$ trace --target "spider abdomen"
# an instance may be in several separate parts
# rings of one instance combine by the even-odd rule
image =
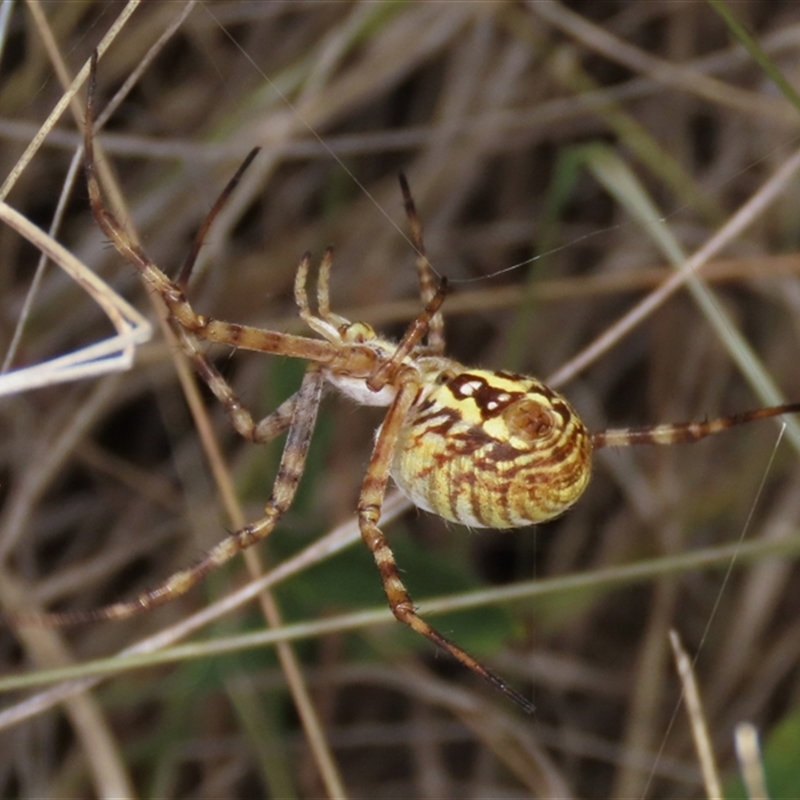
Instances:
[[[585,490],[591,471],[591,441],[585,427],[565,399],[533,378],[501,372],[467,369],[429,387],[409,411],[399,436],[391,474],[402,491],[418,506],[450,520],[475,527],[511,528],[551,519],[569,508]]]

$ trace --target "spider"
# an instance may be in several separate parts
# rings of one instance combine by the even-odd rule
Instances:
[[[127,618],[179,596],[238,553],[268,536],[291,505],[302,474],[325,382],[362,404],[388,408],[375,440],[356,509],[361,534],[375,561],[394,617],[438,645],[529,712],[534,708],[528,700],[419,616],[403,584],[391,549],[378,523],[389,476],[416,506],[445,518],[472,527],[509,529],[553,519],[569,508],[583,492],[589,482],[593,450],[606,446],[692,442],[742,423],[800,411],[800,402],[755,410],[707,421],[589,432],[565,398],[531,376],[467,367],[445,356],[442,308],[446,286],[437,280],[425,254],[421,224],[406,179],[401,175],[400,184],[414,249],[423,309],[397,343],[381,337],[366,323],[349,321],[329,310],[329,281],[334,252],[328,247],[321,260],[316,290],[316,313],[310,309],[307,286],[312,256],[304,254],[296,272],[294,293],[300,316],[318,338],[293,335],[217,320],[195,311],[184,293],[197,255],[210,224],[258,151],[252,150],[206,217],[177,279],[171,281],[130,237],[104,201],[95,171],[93,132],[96,56],[92,60],[85,128],[85,166],[91,207],[97,222],[119,252],[163,300],[180,347],[226,411],[239,435],[261,443],[289,430],[272,491],[261,518],[227,536],[196,563],[171,575],[163,584],[135,598],[93,610],[46,615],[57,624]],[[305,359],[308,364],[299,389],[263,420],[256,422],[203,352],[200,339],[236,348]]]

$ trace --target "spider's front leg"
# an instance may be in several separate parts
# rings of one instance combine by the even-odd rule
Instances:
[[[147,255],[139,244],[135,241],[105,202],[97,175],[94,150],[94,103],[97,67],[97,53],[92,56],[84,138],[86,180],[92,212],[98,224],[121,255],[138,270],[149,285],[161,298],[166,306],[174,329],[180,328],[191,336],[236,348],[306,359],[323,365],[335,362],[339,354],[336,345],[329,342],[222,321],[196,312],[185,296],[184,289],[203,239],[215,217],[255,154],[253,150],[213,206],[202,225],[177,282],[171,280]],[[193,359],[192,346],[184,339],[181,344]]]
[[[314,429],[324,381],[323,372],[315,365],[310,365],[305,374],[299,391],[283,405],[291,404],[291,421],[271,496],[260,519],[229,535],[210,550],[206,556],[191,566],[175,573],[159,586],[142,593],[132,600],[119,602],[95,609],[48,613],[14,613],[11,618],[15,623],[62,626],[97,621],[125,619],[182,596],[211,572],[229,561],[237,554],[267,537],[293,502],[299,482],[303,474],[312,434]]]
[[[211,362],[199,344],[197,339],[169,317],[168,322],[184,355],[189,359],[197,373],[206,384],[225,410],[235,430],[244,438],[256,443],[263,444],[273,440],[290,426],[298,397],[297,393],[288,398],[276,409],[257,422],[235,393],[228,382]]]
[[[359,499],[358,508],[359,525],[363,540],[372,553],[379,571],[391,610],[396,618],[427,638],[509,697],[514,702],[530,714],[535,710],[530,702],[482,664],[433,628],[418,615],[412,600],[400,578],[398,567],[388,542],[378,525],[394,452],[401,427],[420,390],[420,384],[415,372],[410,369],[396,376],[397,393],[388,411],[375,443]]]
[[[124,618],[155,605],[159,605],[185,593],[212,571],[227,562],[237,554],[268,536],[291,505],[303,473],[320,402],[324,380],[322,373],[316,365],[309,365],[299,390],[287,403],[292,403],[291,421],[271,496],[265,507],[265,513],[260,519],[229,535],[211,549],[205,557],[195,564],[174,574],[160,587],[143,593],[133,601],[118,603],[99,611],[104,619]]]
[[[240,435],[259,444],[272,440],[289,426],[295,408],[296,396],[290,398],[271,414],[256,422],[221,374],[209,360],[199,343],[200,338],[234,347],[307,358],[317,362],[328,362],[335,358],[336,351],[330,344],[309,339],[216,320],[196,312],[184,294],[198,255],[211,225],[258,152],[258,147],[252,150],[223,190],[202,222],[177,279],[173,281],[153,262],[131,236],[105,202],[97,175],[94,147],[94,107],[97,73],[97,53],[92,56],[88,93],[84,141],[86,180],[92,211],[97,222],[121,255],[138,270],[149,285],[162,299],[168,312],[167,320],[182,351],[225,409],[234,427]],[[305,256],[298,269],[298,276],[307,275],[309,258]]]

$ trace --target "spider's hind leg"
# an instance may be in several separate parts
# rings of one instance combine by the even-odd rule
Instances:
[[[534,711],[534,705],[473,657],[442,635],[417,614],[415,607],[401,579],[396,561],[387,540],[378,525],[393,456],[401,425],[416,397],[419,387],[417,381],[398,376],[399,388],[396,396],[386,416],[375,443],[359,499],[358,510],[359,525],[363,540],[372,553],[379,571],[389,605],[395,617],[446,651],[458,661],[498,689],[529,714]]]
[[[682,443],[692,443],[727,430],[736,426],[768,418],[800,413],[800,403],[789,403],[778,406],[766,407],[696,422],[670,423],[636,428],[610,429],[591,432],[593,449],[604,447],[619,447],[646,444],[655,445],[672,445]]]

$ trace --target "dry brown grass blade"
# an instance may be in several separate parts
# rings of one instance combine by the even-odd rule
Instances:
[[[26,239],[54,263],[61,267],[103,310],[116,329],[117,335],[81,348],[69,354],[0,375],[0,395],[19,394],[35,388],[98,376],[131,368],[136,347],[150,339],[152,331],[150,324],[141,314],[61,245],[35,226],[26,218],[4,203],[0,202],[0,219]]]
[[[750,723],[740,723],[735,730],[736,749],[743,781],[747,789],[750,800],[769,800],[769,796],[757,729]]]
[[[702,771],[706,795],[709,800],[722,800],[723,796],[721,781],[712,744],[707,718],[704,713],[701,695],[691,660],[685,650],[678,634],[673,629],[670,633],[670,641],[683,690],[683,697],[690,722],[696,752]]]

